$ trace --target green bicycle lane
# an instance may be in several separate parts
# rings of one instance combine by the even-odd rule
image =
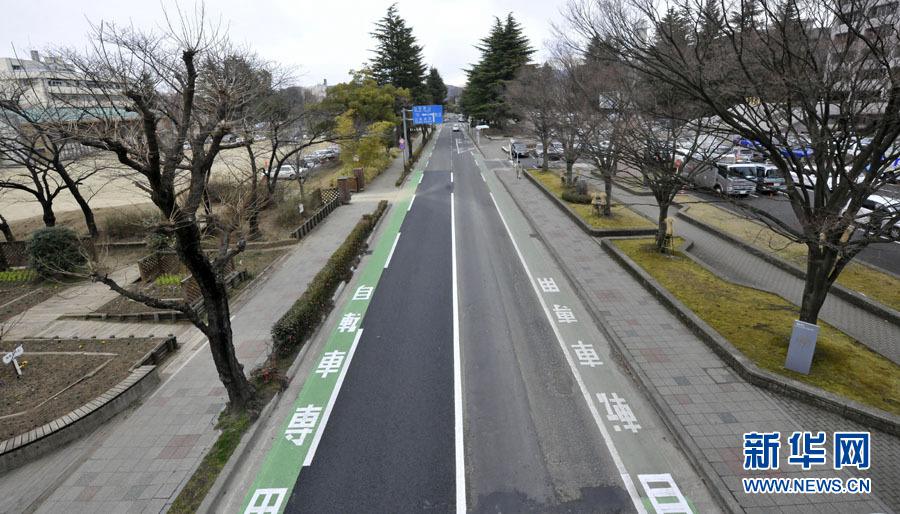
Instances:
[[[317,365],[306,379],[292,406],[291,415],[281,423],[280,436],[272,444],[252,485],[246,493],[242,511],[246,514],[279,514],[285,510],[286,501],[303,468],[311,464],[363,332],[361,325],[380,279],[392,255],[400,233],[400,229],[415,198],[414,194],[423,177],[426,165],[442,130],[437,129],[403,188],[402,196],[389,211],[374,249],[361,268],[357,271],[356,288],[341,308],[339,322],[332,330],[317,360]]]

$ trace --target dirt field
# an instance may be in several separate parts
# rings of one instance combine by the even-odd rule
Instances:
[[[160,339],[105,339],[87,340],[63,340],[29,341],[22,343],[25,351],[19,361],[23,366],[23,377],[18,379],[12,365],[0,366],[0,441],[20,434],[49,422],[89,402],[125,378],[130,368],[159,343]],[[10,351],[21,343],[17,341],[1,341],[0,349],[4,353]]]
[[[85,180],[81,190],[95,211],[108,207],[141,206],[150,202],[149,195],[134,184],[146,183],[145,179],[131,170],[125,168],[106,153],[101,152],[81,158],[77,163],[69,166],[74,178],[87,169],[102,169],[98,173]],[[0,191],[0,212],[15,228],[16,222],[36,217],[39,225],[41,210],[39,205],[29,193],[6,189]],[[250,167],[246,151],[242,148],[223,150],[213,167],[211,180],[231,181],[244,180]],[[59,219],[64,214],[71,212],[80,215],[77,205],[68,191],[62,191],[54,202],[54,211]],[[20,168],[6,167],[0,169],[0,177],[6,178],[19,175],[24,171]],[[255,150],[260,166],[267,156],[265,142],[258,142]],[[321,147],[327,147],[331,144],[323,144],[304,149],[303,154],[310,153]]]

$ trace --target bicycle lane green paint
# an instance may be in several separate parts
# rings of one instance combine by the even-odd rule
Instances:
[[[406,215],[416,189],[436,143],[440,129],[432,139],[404,187],[404,194],[389,212],[387,223],[370,257],[359,273],[355,290],[340,312],[341,316],[337,326],[333,328],[314,369],[307,378],[292,406],[291,414],[282,424],[281,435],[275,440],[245,497],[243,512],[247,514],[280,514],[287,503],[287,499],[303,467],[310,465],[345,376],[363,331],[361,324]]]

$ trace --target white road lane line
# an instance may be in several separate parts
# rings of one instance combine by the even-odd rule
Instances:
[[[304,467],[310,466],[312,462],[322,435],[325,429],[330,415],[353,357],[356,348],[363,332],[362,328],[357,330],[356,335],[346,357],[336,383],[330,397],[318,426],[303,464]]]
[[[393,255],[400,237],[401,233],[399,232],[398,232],[393,243],[386,261],[384,265],[384,269],[388,268]]]
[[[422,180],[424,176],[424,171],[420,176],[418,180],[417,184],[421,184]]]
[[[452,171],[450,173],[450,182],[453,183],[454,181],[454,175]]]
[[[588,390],[569,352],[564,340],[529,268],[492,192],[490,195],[497,211],[538,299],[558,342],[562,348],[564,355],[577,382],[596,424],[600,431],[608,450],[611,455],[627,491],[638,514],[646,514],[646,510],[643,504],[632,479],[628,473],[623,461],[617,450],[594,402],[591,394]]]
[[[483,174],[483,173],[480,172],[480,175],[483,181],[486,183],[486,179]]]
[[[459,313],[457,267],[457,259],[455,227],[455,196],[451,192],[451,241],[452,263],[452,291],[453,325],[454,395],[455,462],[456,472],[456,514],[465,514],[466,510],[465,467],[464,450],[463,411],[461,367],[461,354],[459,330]]]
[[[412,198],[408,206],[407,211],[408,212],[410,211],[416,196],[417,195],[413,194]]]

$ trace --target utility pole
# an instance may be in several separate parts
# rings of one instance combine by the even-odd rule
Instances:
[[[404,137],[406,138],[408,150],[408,155],[411,160],[412,156],[412,142],[409,136],[406,117],[406,109],[402,107],[401,111],[403,126]]]

